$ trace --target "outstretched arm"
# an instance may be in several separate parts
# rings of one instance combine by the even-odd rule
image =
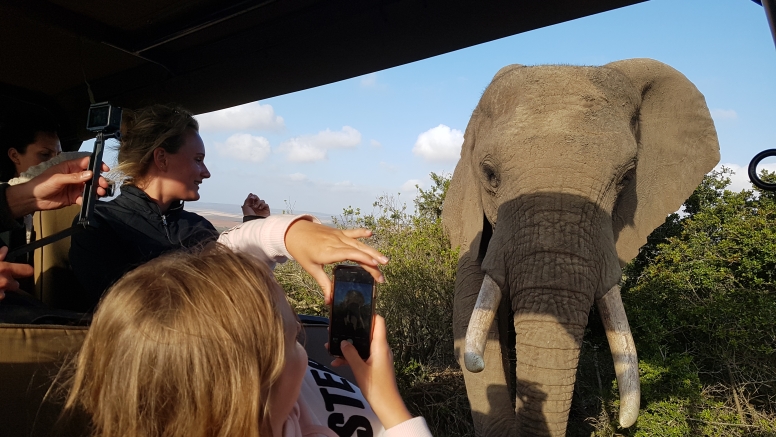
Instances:
[[[371,231],[365,229],[341,230],[322,225],[313,216],[307,215],[292,216],[286,215],[275,215],[263,220],[255,220],[246,222],[221,234],[218,241],[237,252],[250,253],[273,267],[276,262],[283,262],[289,257],[295,259],[321,286],[327,304],[331,302],[332,282],[323,269],[323,265],[349,260],[359,263],[379,282],[385,282],[378,265],[388,263],[388,258],[375,249],[357,240],[371,236]]]

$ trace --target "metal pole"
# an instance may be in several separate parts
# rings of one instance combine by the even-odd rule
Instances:
[[[776,23],[775,19],[776,11],[776,0],[761,0],[761,3],[765,11],[766,16],[768,20],[772,35],[773,36],[775,45],[776,45]]]
[[[82,198],[82,203],[81,212],[79,217],[78,224],[85,227],[94,225],[93,218],[95,202],[97,202],[97,189],[102,168],[102,160],[106,135],[104,132],[98,132],[95,141],[94,150],[90,159],[89,168],[93,173],[91,180],[85,183]],[[107,135],[108,139],[114,135]]]

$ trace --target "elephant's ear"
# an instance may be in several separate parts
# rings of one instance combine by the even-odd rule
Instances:
[[[719,146],[714,124],[702,94],[686,77],[668,65],[649,59],[630,59],[607,64],[605,68],[616,70],[628,77],[641,96],[638,117],[638,125],[635,130],[638,144],[638,155],[634,177],[624,188],[613,213],[613,226],[619,259],[623,265],[635,257],[650,233],[664,222],[668,214],[677,211],[706,175],[719,161]]]
[[[451,247],[461,247],[460,255],[463,255],[474,247],[478,248],[483,226],[483,213],[479,189],[480,184],[476,176],[476,163],[472,162],[474,143],[474,125],[476,116],[476,110],[465,132],[461,153],[461,158],[457,164],[447,191],[443,206],[442,223],[450,239]]]

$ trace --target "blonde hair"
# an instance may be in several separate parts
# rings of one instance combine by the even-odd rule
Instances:
[[[191,113],[179,107],[158,104],[135,110],[124,110],[123,116],[120,142],[118,148],[118,163],[117,170],[124,174],[130,183],[137,183],[145,176],[153,160],[154,150],[160,147],[169,153],[177,153],[184,141],[184,134],[188,128],[198,131],[199,127],[198,123]]]
[[[199,254],[178,252],[160,257],[130,272],[115,284],[101,301],[83,345],[74,362],[75,369],[65,407],[67,413],[82,408],[91,418],[95,437],[259,436],[260,431],[269,429],[268,409],[270,388],[280,375],[284,365],[284,331],[272,274],[263,263],[247,255],[237,254],[222,246],[218,245]]]

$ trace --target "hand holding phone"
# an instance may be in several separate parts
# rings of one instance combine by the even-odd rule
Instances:
[[[370,359],[362,361],[355,350],[346,343],[342,344],[344,358],[337,358],[332,362],[332,366],[349,365],[358,385],[367,400],[386,429],[390,428],[412,418],[403,401],[397,387],[392,353],[387,341],[387,336],[385,320],[380,315],[375,315]]]
[[[334,289],[332,303],[330,308],[329,341],[329,351],[331,355],[341,357],[343,356],[340,345],[343,340],[353,344],[360,356],[364,360],[369,359],[373,325],[374,295],[374,280],[371,274],[360,266],[340,264],[334,267]]]

